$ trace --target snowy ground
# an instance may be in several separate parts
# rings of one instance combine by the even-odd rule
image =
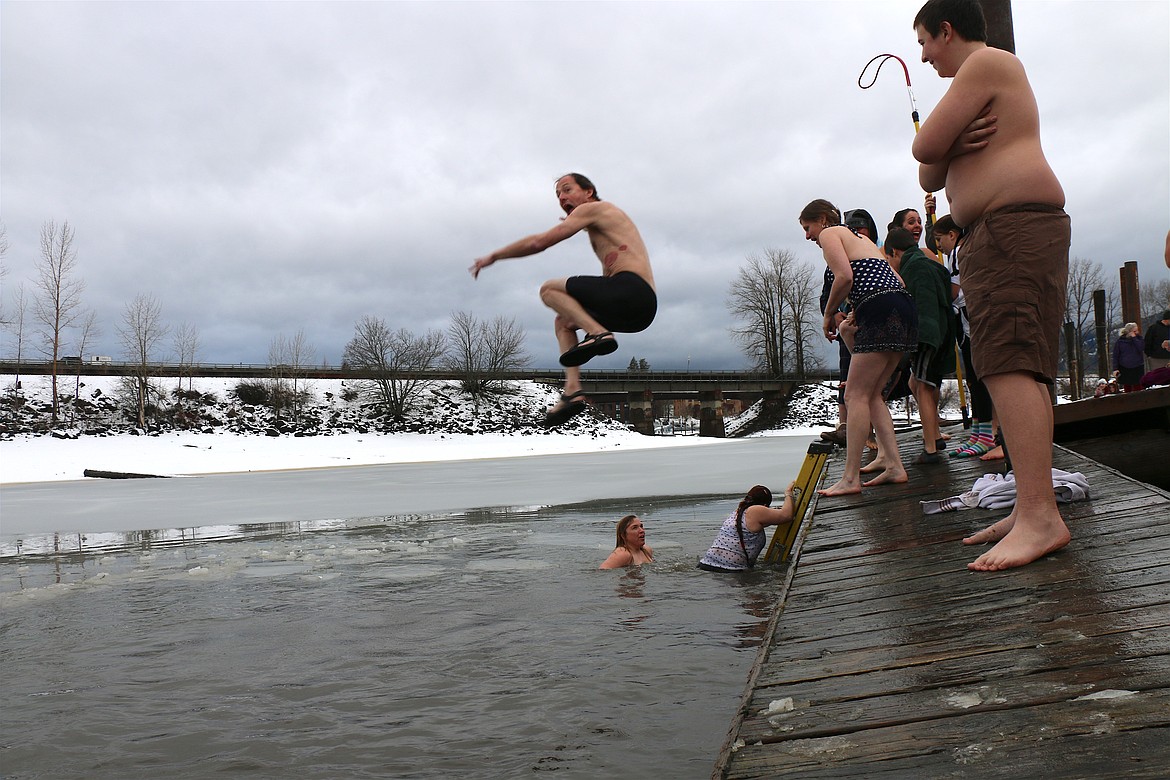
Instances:
[[[117,434],[60,439],[45,435],[20,434],[0,440],[0,484],[82,479],[85,469],[164,475],[179,475],[319,468],[358,465],[497,458],[598,451],[700,446],[714,441],[694,436],[647,436],[594,421],[576,429],[554,432],[519,430],[510,432],[426,433],[331,432],[326,435],[297,437],[231,432],[220,426],[211,432],[170,432],[153,435]],[[814,436],[836,418],[835,395],[830,387],[816,387],[799,403],[794,404],[782,428],[752,434]],[[116,392],[116,377],[82,377],[81,398],[110,397]],[[48,377],[22,377],[22,394],[30,402],[43,402],[51,398]],[[195,378],[194,389],[226,399],[237,380]],[[342,395],[338,380],[311,380],[313,395],[335,406]],[[538,385],[524,389],[536,406],[551,402],[548,391]],[[12,387],[13,377],[0,377],[3,387]],[[743,420],[728,420],[728,428],[733,431]],[[72,392],[72,382],[62,381],[61,388]]]

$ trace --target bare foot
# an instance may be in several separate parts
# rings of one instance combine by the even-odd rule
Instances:
[[[850,480],[844,477],[831,487],[826,489],[821,489],[816,492],[823,496],[831,496],[857,494],[861,492],[861,486],[857,480]]]
[[[898,467],[892,467],[884,470],[874,478],[863,483],[863,486],[868,487],[883,484],[887,484],[904,483],[908,482],[908,475],[904,468],[899,463]]]
[[[884,459],[879,456],[868,464],[860,468],[860,473],[873,473],[886,470],[888,468]]]
[[[963,544],[967,545],[986,544],[996,542],[1005,537],[1014,525],[1015,521],[1014,513],[1007,517],[970,536],[963,539]]]
[[[997,446],[980,456],[980,460],[985,461],[1002,460],[1005,456],[1002,446]]]
[[[1063,547],[1069,543],[1071,536],[1062,518],[1057,512],[1054,516],[1049,516],[1026,523],[1019,519],[1009,532],[990,550],[968,565],[968,569],[975,571],[998,571],[1023,566]]]

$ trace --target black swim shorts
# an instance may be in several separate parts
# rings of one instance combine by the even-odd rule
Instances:
[[[566,291],[583,306],[588,314],[610,331],[632,333],[643,331],[653,322],[657,309],[657,298],[654,290],[641,276],[629,271],[624,271],[609,277],[583,276],[569,277],[566,282]]]

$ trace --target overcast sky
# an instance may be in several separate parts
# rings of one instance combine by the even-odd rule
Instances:
[[[96,311],[103,334],[86,353],[121,355],[115,329],[128,302],[141,292],[157,298],[167,323],[197,326],[205,362],[264,363],[273,338],[303,330],[319,361],[337,364],[359,318],[370,314],[409,330],[445,329],[454,310],[517,318],[535,366],[556,366],[551,314],[536,297],[542,279],[599,272],[584,234],[538,256],[499,263],[473,281],[466,269],[476,257],[558,221],[554,178],[570,170],[584,173],[637,223],[649,248],[660,296],[659,318],[647,332],[620,337],[621,350],[588,366],[623,369],[633,355],[658,368],[743,368],[747,363],[728,335],[727,286],[747,257],[775,247],[821,264],[820,252],[802,238],[796,214],[813,197],[870,210],[883,228],[897,209],[920,205],[908,93],[898,63],[886,64],[873,88],[860,90],[857,79],[869,58],[888,51],[905,59],[924,120],[949,84],[921,62],[911,22],[921,2],[791,2],[421,2],[4,2],[0,5],[0,208],[9,243],[3,294],[8,314],[17,283],[31,291],[42,223],[67,221],[74,229],[84,305]],[[1170,4],[1162,0],[1013,1],[1015,40],[1041,106],[1043,147],[1066,192],[1073,228],[1072,255],[1101,262],[1112,276],[1125,261],[1137,260],[1143,282],[1164,278],[1163,243],[1170,220]],[[1,353],[14,354],[7,333]]]

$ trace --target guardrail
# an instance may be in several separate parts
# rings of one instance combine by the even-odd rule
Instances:
[[[620,385],[660,385],[664,383],[717,387],[747,383],[765,385],[824,381],[833,377],[826,372],[799,377],[792,375],[776,376],[746,371],[596,370],[582,372],[582,381]],[[146,365],[146,374],[156,377],[187,377],[270,378],[276,377],[318,379],[370,379],[378,377],[378,373],[338,366],[300,367],[258,364],[199,363],[184,365],[166,362],[157,362]],[[57,361],[58,376],[89,375],[125,376],[137,374],[142,368],[140,364],[121,362]],[[522,380],[560,383],[563,379],[562,369],[532,369],[490,373],[492,379],[517,381]],[[51,361],[0,361],[0,374],[45,375],[53,373]],[[405,371],[393,372],[395,376],[406,379],[459,380],[466,373],[439,369],[421,371]]]

